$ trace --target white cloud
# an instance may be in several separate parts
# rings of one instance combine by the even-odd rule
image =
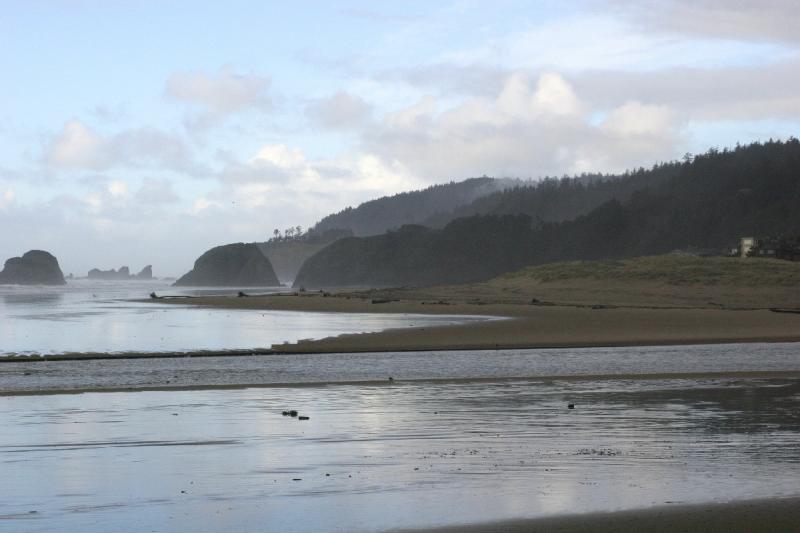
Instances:
[[[123,197],[128,195],[128,186],[126,182],[121,180],[114,180],[108,184],[107,189],[109,194],[113,197]]]
[[[309,224],[335,210],[370,199],[375,196],[399,192],[422,186],[423,182],[415,178],[399,163],[388,163],[373,155],[356,153],[333,159],[309,159],[301,149],[281,144],[267,144],[256,150],[253,156],[244,162],[230,162],[218,175],[220,187],[213,197],[220,200],[218,207],[240,213],[252,210],[271,214],[272,218]],[[208,207],[203,203],[195,204],[195,212],[199,212]]]
[[[671,128],[674,121],[673,114],[665,105],[646,105],[636,101],[630,101],[613,110],[602,124],[602,129],[610,133],[626,137],[660,135]]]
[[[53,169],[70,170],[89,170],[98,171],[121,167],[135,168],[152,167],[177,171],[196,175],[204,173],[204,169],[192,160],[192,156],[188,148],[180,138],[154,128],[141,128],[125,130],[109,136],[103,136],[90,129],[87,125],[78,120],[71,120],[64,125],[61,132],[47,143],[44,148],[44,162]]]
[[[291,148],[283,144],[278,144],[274,145],[266,145],[260,148],[256,154],[250,160],[251,164],[258,166],[268,165],[289,170],[300,168],[306,164],[306,160],[302,150],[298,148]]]
[[[95,169],[103,166],[102,155],[104,141],[84,124],[77,120],[71,120],[65,124],[61,133],[51,144],[48,149],[46,155],[47,162],[54,166],[67,169],[72,168],[86,168]]]
[[[218,202],[209,199],[204,197],[200,197],[195,200],[192,206],[189,210],[189,213],[196,215],[201,214],[213,208],[217,209],[222,208],[222,205]]]
[[[589,170],[616,171],[672,156],[681,141],[679,119],[668,107],[629,101],[609,110],[606,121],[598,125],[591,120],[593,110],[585,105],[569,83],[560,75],[550,72],[531,80],[522,73],[515,73],[506,78],[500,91],[492,97],[470,98],[449,106],[441,106],[431,97],[425,97],[416,104],[387,115],[379,126],[365,132],[363,139],[364,153],[378,155],[385,164],[397,165],[411,174],[432,181],[463,178],[484,174],[499,176],[535,177]]]
[[[199,72],[181,72],[175,73],[168,79],[166,89],[167,95],[174,99],[195,105],[208,112],[220,115],[225,115],[253,108],[266,109],[270,106],[270,99],[267,93],[270,85],[269,79],[261,76],[236,74],[230,66],[224,66],[215,74],[210,74]]]
[[[321,100],[308,107],[307,112],[311,118],[324,127],[330,129],[348,129],[360,126],[368,120],[372,111],[370,106],[360,97],[341,91],[329,97]]]
[[[4,191],[0,196],[0,209],[4,209],[10,206],[14,201],[16,196],[14,190],[9,188]]]

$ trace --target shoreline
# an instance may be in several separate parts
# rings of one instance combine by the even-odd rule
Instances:
[[[412,299],[394,298],[370,298],[368,293],[297,293],[256,296],[242,298],[225,296],[199,297],[188,300],[145,300],[152,303],[177,304],[219,309],[357,313],[387,313],[494,317],[502,319],[454,325],[385,330],[381,332],[350,334],[272,346],[266,353],[335,353],[519,349],[647,346],[768,342],[800,342],[800,314],[773,312],[770,308],[714,307],[638,306],[599,304],[514,303],[487,299],[477,301],[439,300],[431,301],[418,295]]]
[[[415,533],[425,531],[433,533],[482,533],[486,532],[525,533],[536,531],[557,531],[565,533],[590,531],[602,533],[606,532],[637,531],[665,532],[670,531],[699,532],[713,531],[742,532],[758,531],[785,532],[797,531],[800,520],[800,496],[765,499],[702,503],[682,503],[674,505],[662,505],[646,508],[605,512],[593,512],[582,514],[568,514],[526,519],[516,519],[483,523],[460,524],[420,529],[392,529],[391,533]]]
[[[340,347],[321,348],[319,344],[335,341],[342,338],[367,337],[387,332],[412,332],[417,329],[424,330],[435,328],[407,328],[385,330],[381,332],[349,334],[315,340],[302,340],[297,343],[280,344],[278,348],[184,351],[170,352],[74,353],[66,354],[6,356],[0,357],[0,364],[92,361],[162,359],[183,359],[225,357],[264,357],[286,355],[325,355],[387,353],[447,352],[470,351],[490,352],[510,350],[533,350],[611,348],[698,346],[710,345],[745,344],[769,344],[800,343],[800,336],[774,337],[749,337],[741,340],[726,338],[688,339],[678,339],[667,341],[624,341],[605,343],[592,342],[525,344],[485,344],[449,346],[425,346],[381,348],[367,347],[349,347],[346,343]],[[454,326],[437,326],[436,328],[464,328],[467,324]]]
[[[162,359],[192,357],[257,356],[300,354],[324,354],[477,350],[582,348],[800,342],[800,312],[776,312],[774,308],[647,306],[529,302],[525,303],[496,300],[430,300],[423,298],[428,292],[389,293],[390,298],[373,298],[369,295],[386,293],[285,293],[244,297],[218,296],[132,300],[138,303],[243,311],[270,311],[316,313],[373,314],[396,314],[464,318],[464,323],[389,329],[375,332],[355,333],[240,349],[185,350],[164,352],[75,352],[51,354],[22,354],[0,357],[0,365],[14,362],[99,360],[104,359]]]

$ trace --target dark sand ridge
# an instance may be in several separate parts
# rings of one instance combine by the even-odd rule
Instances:
[[[559,516],[525,520],[515,520],[481,524],[467,524],[425,529],[432,533],[524,533],[554,531],[566,533],[591,531],[600,533],[611,532],[708,532],[712,531],[741,532],[767,531],[772,532],[796,532],[800,526],[800,497],[767,500],[758,500],[690,505],[661,506],[652,508],[604,513],[593,513]],[[416,530],[404,530],[409,533]]]

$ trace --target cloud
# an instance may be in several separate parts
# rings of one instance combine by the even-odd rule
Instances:
[[[220,189],[214,197],[227,199],[223,204],[232,208],[263,209],[299,221],[312,222],[336,209],[371,198],[377,194],[381,195],[399,192],[420,186],[422,182],[414,177],[400,164],[387,164],[380,158],[367,154],[352,154],[336,159],[309,159],[301,149],[281,144],[267,144],[258,149],[252,157],[243,162],[230,162],[218,175]]]
[[[122,167],[136,168],[149,167],[172,170],[190,174],[201,174],[205,172],[192,158],[190,151],[180,138],[154,128],[143,128],[124,130],[111,136],[103,136],[95,132],[79,120],[71,120],[65,124],[61,132],[49,141],[44,148],[44,162],[53,169],[68,170],[86,170],[99,171]]]
[[[14,190],[9,188],[4,191],[0,195],[0,210],[5,209],[10,206],[11,206],[14,201],[16,196]]]
[[[673,113],[664,105],[646,105],[636,101],[630,101],[613,110],[608,117],[602,124],[602,129],[612,134],[624,137],[659,135],[663,132],[669,130],[673,121]]]
[[[738,40],[770,41],[800,43],[800,25],[797,18],[798,5],[796,0],[741,0],[737,1],[725,0],[662,0],[645,2],[629,0],[612,0],[611,4],[619,9],[619,13],[632,17],[650,29],[674,32],[694,36]]]
[[[173,99],[194,105],[206,112],[216,115],[223,116],[251,109],[268,109],[270,105],[270,99],[267,93],[271,82],[268,78],[252,75],[236,74],[230,66],[224,66],[215,74],[210,74],[199,72],[178,72],[171,75],[167,82],[166,89],[166,94]]]
[[[127,182],[120,180],[114,180],[109,183],[107,189],[109,194],[113,197],[123,197],[127,196],[129,192]]]
[[[170,182],[163,179],[159,180],[150,178],[145,178],[135,196],[136,200],[141,203],[150,204],[163,204],[176,202],[180,199],[175,192]]]
[[[635,99],[649,103],[667,105],[693,119],[708,120],[759,120],[767,118],[800,118],[800,59],[792,58],[763,65],[707,68],[669,68],[656,71],[633,72],[598,70],[584,72],[570,76],[570,81],[591,105],[601,107],[616,106],[626,100]]]
[[[328,129],[349,129],[358,127],[365,123],[370,117],[372,110],[371,106],[359,97],[341,91],[329,97],[321,100],[307,107],[307,114],[319,124]]]
[[[365,131],[362,140],[364,153],[379,156],[385,165],[397,165],[413,175],[432,181],[463,178],[484,174],[499,176],[532,177],[592,170],[617,171],[673,156],[682,141],[680,118],[666,106],[649,104],[631,99],[605,111],[603,120],[596,120],[596,110],[587,106],[569,82],[559,74],[547,72],[532,80],[522,73],[515,73],[507,77],[498,93],[491,97],[467,98],[455,104],[444,105],[429,95],[408,107],[386,115],[379,125]]]
[[[66,169],[75,168],[84,168],[99,169],[104,165],[102,154],[104,141],[79,120],[71,120],[65,124],[59,136],[55,138],[46,151],[46,160],[50,165]]]

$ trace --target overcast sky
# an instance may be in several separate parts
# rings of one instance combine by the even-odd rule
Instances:
[[[90,267],[139,269],[153,263],[156,276],[183,274],[202,251],[221,243],[267,239],[275,228],[310,225],[328,213],[383,195],[478,175],[531,178],[591,171],[614,172],[741,142],[797,136],[800,129],[800,9],[796,0],[518,1],[321,2],[109,0],[5,0],[0,19],[0,261],[36,247],[56,254],[64,271],[84,276]]]

